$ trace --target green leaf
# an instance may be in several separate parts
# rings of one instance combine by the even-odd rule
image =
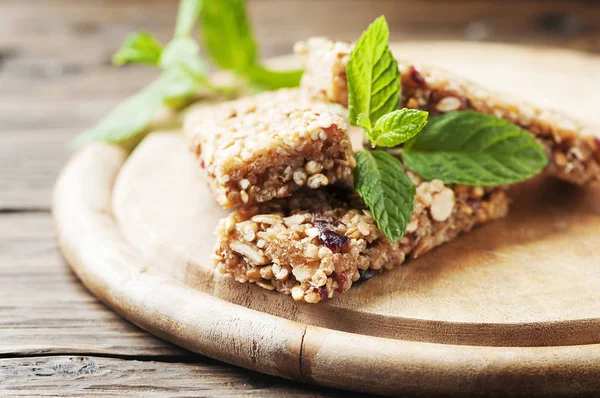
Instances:
[[[369,117],[362,113],[360,113],[357,117],[356,124],[357,126],[362,127],[367,137],[371,134],[372,125],[370,120]]]
[[[380,117],[398,108],[400,93],[400,74],[397,63],[388,47],[389,31],[385,18],[381,16],[372,23],[359,39],[352,52],[347,67],[347,73],[349,96],[349,120],[351,124],[356,125],[358,115],[362,113],[368,116],[373,125]]]
[[[202,0],[180,0],[178,13],[176,23],[175,33],[175,37],[183,37],[190,36],[195,25],[199,17],[200,11],[202,4]]]
[[[75,147],[79,147],[93,141],[103,141],[113,143],[120,143],[128,140],[143,132],[153,119],[156,113],[166,100],[180,95],[184,92],[189,92],[196,89],[198,83],[187,75],[182,73],[178,70],[171,70],[164,73],[155,81],[130,98],[123,102],[107,116],[91,129],[85,132],[74,140],[71,145]]]
[[[244,0],[204,0],[200,11],[200,29],[203,42],[208,55],[213,62],[221,68],[239,71],[243,71],[256,64],[257,50],[253,33],[250,25]]]
[[[202,77],[206,74],[207,68],[200,56],[200,49],[198,43],[193,39],[186,37],[180,37],[172,40],[164,50],[160,61],[160,65],[163,69],[167,69],[179,68],[193,77],[198,78]]]
[[[531,134],[504,120],[470,111],[445,114],[431,119],[422,132],[405,145],[403,155],[406,166],[427,180],[440,179],[446,183],[454,183],[470,185],[495,186],[516,183],[527,179],[539,173],[548,163],[542,147]]]
[[[395,158],[382,151],[362,152],[356,153],[357,166],[354,172],[355,189],[368,206],[379,228],[393,244],[404,236],[407,225],[410,221],[414,205],[414,199],[416,192],[416,187],[406,175],[401,163]]]
[[[368,138],[372,142],[373,146],[388,147],[392,147],[397,146],[411,139],[423,129],[427,123],[428,112],[413,109],[403,108],[384,115],[378,120],[368,134]]]
[[[260,65],[256,65],[249,68],[246,72],[246,74],[252,83],[267,90],[272,90],[287,87],[298,87],[304,70],[296,70],[284,71],[272,70]]]
[[[129,35],[121,47],[113,56],[113,64],[119,66],[129,63],[149,65],[155,66],[159,63],[163,49],[161,44],[152,36],[148,33],[144,32]]]

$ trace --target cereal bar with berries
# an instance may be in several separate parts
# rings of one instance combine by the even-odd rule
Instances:
[[[291,295],[294,300],[315,303],[345,292],[357,281],[368,279],[383,269],[389,269],[404,262],[407,258],[415,258],[428,251],[483,223],[505,216],[508,210],[509,200],[503,187],[489,188],[445,185],[439,180],[425,182],[409,172],[409,176],[417,185],[414,210],[405,236],[393,245],[382,233],[358,196],[350,192],[336,193],[333,186],[325,190],[301,191],[290,198],[261,204],[241,209],[221,220],[216,231],[218,239],[214,256],[216,269],[222,273],[232,275],[239,283],[254,283],[264,288]]]
[[[203,108],[189,116],[185,123],[184,130],[201,165],[208,173],[210,184],[218,203],[225,208],[269,201],[276,198],[285,198],[302,187],[314,189],[332,184],[352,184],[352,169],[356,165],[345,121],[329,104],[311,100],[298,89],[285,89]]]
[[[600,142],[599,133],[588,126],[558,112],[543,110],[537,107],[503,94],[494,93],[472,82],[440,69],[426,66],[418,66],[406,61],[399,61],[402,88],[401,107],[428,110],[431,115],[464,110],[470,110],[499,117],[519,126],[537,137],[544,148],[549,160],[547,172],[561,179],[580,185],[600,181]],[[351,44],[333,41],[323,38],[312,38],[304,42],[298,43],[295,47],[296,52],[304,56],[306,65],[301,85],[316,97],[347,106],[348,98],[346,68],[352,49]]]

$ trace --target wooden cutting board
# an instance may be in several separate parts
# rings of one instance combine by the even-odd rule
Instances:
[[[153,133],[130,155],[116,146],[93,144],[76,154],[62,172],[55,191],[54,210],[59,243],[67,261],[88,288],[115,311],[146,330],[193,351],[254,370],[298,380],[347,389],[389,394],[412,393],[508,393],[516,396],[600,391],[600,189],[582,189],[541,177],[514,189],[511,215],[472,232],[428,254],[352,288],[347,294],[318,305],[296,303],[288,296],[237,283],[213,273],[210,267],[216,221],[228,213],[216,206],[203,176],[178,133]],[[484,84],[553,108],[560,108],[592,123],[600,123],[598,104],[600,59],[576,52],[468,43],[409,43],[393,46],[397,56],[434,63]],[[278,62],[287,66],[297,60],[287,58]]]

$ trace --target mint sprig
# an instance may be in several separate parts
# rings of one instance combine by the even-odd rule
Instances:
[[[254,88],[263,89],[276,89],[286,87],[294,87],[299,85],[303,70],[281,71],[272,70],[259,63],[259,52],[251,26],[245,0],[204,0],[200,14],[200,31],[204,46],[210,59],[221,68],[234,71],[237,75],[248,80]]]
[[[531,134],[505,120],[471,111],[451,113],[435,117],[428,123],[428,113],[420,110],[397,109],[400,79],[400,74],[388,48],[388,29],[384,19],[380,16],[362,35],[351,54],[347,69],[349,97],[349,119],[352,124],[362,127],[373,147],[395,147],[404,144],[403,148],[394,149],[395,153],[400,153],[406,167],[427,180],[439,179],[448,184],[458,184],[492,186],[511,184],[525,180],[540,172],[548,162],[542,147]],[[370,209],[377,224],[390,241],[395,242],[403,236],[413,208],[415,190],[404,172],[404,167],[400,161],[377,149],[370,154],[363,152],[356,153],[355,183],[357,191]]]
[[[257,57],[257,47],[250,24],[244,0],[204,0],[200,12],[200,32],[203,43],[209,57],[213,63],[223,69],[243,71],[255,64]]]
[[[175,30],[175,37],[186,37],[190,36],[198,20],[203,1],[204,0],[180,0]]]
[[[527,179],[537,174],[547,165],[548,161],[542,147],[531,134],[505,120],[471,111],[465,111],[442,115],[431,119],[423,131],[404,146],[403,159],[407,167],[426,179],[439,179],[446,183],[452,183],[470,185],[493,186],[516,183]]]
[[[113,56],[112,61],[114,65],[121,66],[129,63],[155,66],[159,63],[163,49],[162,45],[151,34],[144,32],[135,33],[128,36],[121,47]]]
[[[71,145],[78,146],[94,141],[104,141],[114,143],[128,141],[146,131],[158,110],[163,106],[179,108],[189,105],[200,87],[220,94],[231,95],[239,92],[240,86],[237,81],[230,87],[219,87],[212,84],[207,73],[208,67],[200,55],[200,46],[191,36],[196,25],[200,20],[200,29],[205,49],[210,59],[219,67],[230,70],[255,89],[273,89],[298,86],[302,74],[300,70],[284,71],[277,71],[264,67],[258,60],[258,51],[247,13],[245,0],[181,0],[173,40],[164,47],[148,33],[131,34],[113,58],[115,65],[131,63],[160,67],[164,72],[156,81],[125,101],[95,126],[78,137]]]
[[[196,83],[186,75],[177,70],[170,70],[165,72],[155,81],[122,103],[95,126],[78,137],[70,145],[74,147],[79,147],[94,141],[103,141],[111,143],[122,143],[143,132],[153,119],[157,112],[164,102],[171,98],[177,98],[189,92],[191,88],[196,87]]]
[[[400,93],[400,74],[397,63],[388,47],[389,29],[383,16],[375,20],[361,36],[350,56],[347,68],[349,99],[349,122],[363,128],[366,136],[373,146],[396,146],[415,136],[425,125],[427,118],[427,112],[409,110],[405,109],[397,110]],[[375,151],[371,153],[362,152],[356,153],[357,165],[354,174],[354,180],[357,191],[373,214],[373,218],[386,237],[393,242],[397,242],[404,234],[412,213],[416,188],[404,173],[403,165],[396,159],[382,151]]]
[[[357,166],[355,170],[355,188],[357,192],[363,199],[370,210],[378,227],[391,242],[398,242],[404,235],[413,211],[416,188],[410,179],[405,175],[402,164],[392,156],[382,151],[375,151],[371,152],[361,151],[356,154]]]

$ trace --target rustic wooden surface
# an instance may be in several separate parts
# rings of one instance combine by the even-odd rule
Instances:
[[[0,0],[0,395],[80,395],[86,393],[121,395],[126,391],[141,394],[197,395],[246,394],[308,396],[336,396],[339,392],[311,387],[257,374],[210,360],[177,348],[136,328],[107,309],[86,291],[64,264],[57,249],[49,212],[52,187],[59,170],[69,156],[64,143],[96,121],[123,98],[151,80],[156,74],[150,70],[135,68],[116,69],[109,65],[110,56],[128,32],[141,29],[149,30],[167,41],[171,31],[176,7],[175,1],[89,0],[75,3],[65,0]],[[355,39],[356,29],[383,12],[391,22],[393,39],[461,39],[505,41],[566,47],[600,53],[600,6],[595,1],[500,1],[486,2],[473,0],[412,2],[399,0],[349,1],[251,0],[251,10],[264,56],[287,53],[293,42],[313,34],[330,35],[342,39]]]

